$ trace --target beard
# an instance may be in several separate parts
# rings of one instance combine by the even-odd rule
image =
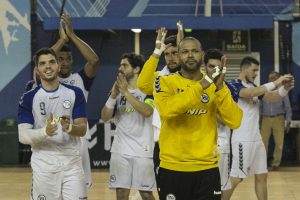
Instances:
[[[187,61],[185,62],[180,62],[180,68],[187,72],[194,72],[199,70],[201,65],[201,62],[194,61],[192,64],[191,61]]]
[[[173,73],[174,73],[180,70],[180,66],[174,67],[176,68],[171,68],[168,66],[167,66],[170,72]]]

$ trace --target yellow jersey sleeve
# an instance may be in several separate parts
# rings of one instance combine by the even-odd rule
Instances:
[[[150,56],[150,58],[146,61],[140,74],[137,81],[137,86],[139,90],[148,95],[152,95],[153,93],[153,86],[155,79],[158,75],[158,71],[157,73],[156,70],[158,65],[159,59],[156,58],[152,56]]]
[[[238,128],[240,126],[242,119],[243,115],[243,111],[241,110],[237,104],[233,99],[229,90],[225,83],[224,82],[224,87],[220,90],[216,92],[216,103],[218,110],[218,112],[223,120],[224,124],[226,124],[229,128],[234,129]]]

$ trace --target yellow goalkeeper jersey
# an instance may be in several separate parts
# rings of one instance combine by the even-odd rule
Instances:
[[[213,168],[218,166],[219,153],[217,149],[217,114],[221,117],[224,123],[232,129],[239,128],[242,117],[242,111],[231,97],[231,94],[225,83],[223,88],[217,92],[215,85],[211,84],[208,88],[204,90],[199,81],[195,81],[182,77],[179,72],[166,76],[156,77],[155,83],[154,100],[161,117],[161,130],[159,139],[161,167],[171,170],[186,172],[199,171]]]
[[[159,59],[156,58],[152,56],[150,56],[150,58],[146,61],[140,74],[137,81],[137,86],[144,94],[151,95],[153,94],[153,85],[156,77],[158,76],[159,72],[160,71],[156,71],[158,65]]]

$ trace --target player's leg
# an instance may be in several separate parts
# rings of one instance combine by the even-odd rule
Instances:
[[[252,163],[253,163],[253,168],[255,175],[255,189],[257,197],[260,200],[266,200],[267,198],[267,171],[268,173],[267,166],[267,158],[264,146],[262,141],[257,141],[253,147],[254,150],[255,148],[255,156]]]
[[[31,198],[29,199],[51,199],[60,200],[61,198],[61,190],[62,176],[63,178],[62,172],[55,173],[51,173],[47,172],[48,173],[42,172],[38,172],[33,170],[32,175],[32,183]]]
[[[91,170],[90,159],[88,147],[88,139],[83,137],[84,138],[80,138],[81,140],[80,153],[82,160],[82,165],[84,172],[86,182],[86,186],[87,188],[91,188],[92,184],[92,175]]]
[[[134,157],[132,158],[133,162],[133,170],[132,185],[132,189],[140,190],[139,191],[141,196],[143,200],[154,200],[153,191],[157,190],[156,189],[155,178],[155,174],[153,170],[154,166],[152,158]]]
[[[130,189],[132,186],[132,172],[133,174],[132,167],[132,163],[131,159],[127,156],[115,153],[111,153],[110,166],[110,176],[109,185],[110,189],[116,189],[116,192],[117,200],[128,199],[129,197]]]
[[[63,200],[85,199],[87,199],[87,193],[85,183],[85,178],[84,173],[80,162],[75,165],[71,167],[73,168],[64,171],[64,174],[62,186],[62,192]]]

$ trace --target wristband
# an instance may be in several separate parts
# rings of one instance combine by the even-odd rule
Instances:
[[[161,55],[163,51],[161,47],[160,49],[157,48],[156,47],[153,53],[159,55],[160,56]]]
[[[114,99],[110,97],[109,97],[105,105],[106,107],[110,109],[114,109],[116,103],[116,99]]]
[[[268,91],[273,91],[271,90],[275,89],[276,86],[275,85],[273,82],[270,82],[262,85],[266,87]]]
[[[181,24],[177,22],[177,25],[180,31],[184,30],[183,29],[183,28],[182,24]]]
[[[227,68],[226,70],[226,66],[223,66],[222,73],[225,74],[226,74]]]
[[[72,130],[72,126],[73,128],[72,124],[69,124],[68,130],[65,132],[70,133]]]
[[[210,83],[210,84],[213,83],[213,80],[209,77],[206,75],[205,75],[204,79]]]
[[[46,132],[46,127],[45,129],[44,127],[42,131],[44,136],[48,137],[48,134]]]
[[[212,78],[213,78],[217,77],[220,73],[220,67],[218,66],[215,67],[216,71],[212,74]]]
[[[288,91],[283,87],[285,86],[281,86],[278,90],[278,94],[282,97],[285,97],[288,93]]]

